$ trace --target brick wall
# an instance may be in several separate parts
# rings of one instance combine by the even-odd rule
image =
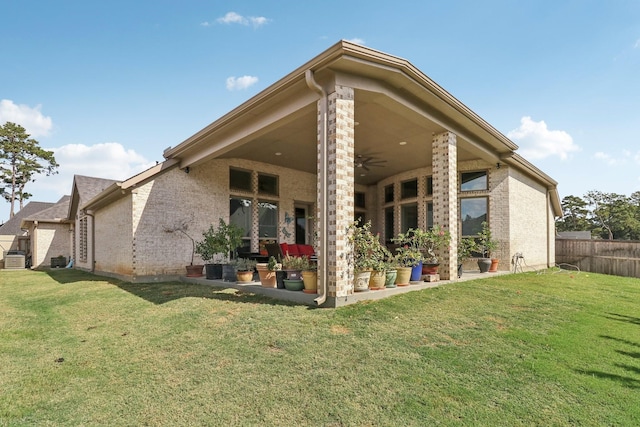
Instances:
[[[95,271],[100,272],[109,272],[126,277],[130,277],[134,275],[132,263],[133,255],[132,251],[131,218],[131,194],[127,195],[95,213],[95,238],[97,243],[95,249]]]

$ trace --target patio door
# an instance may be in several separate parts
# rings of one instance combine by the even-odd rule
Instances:
[[[295,205],[295,244],[311,244],[310,239],[312,227],[312,223],[309,218],[309,214],[310,208],[306,205]]]

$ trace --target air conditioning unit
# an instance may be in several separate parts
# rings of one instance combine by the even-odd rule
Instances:
[[[11,254],[7,254],[4,258],[4,269],[25,269],[25,255]]]

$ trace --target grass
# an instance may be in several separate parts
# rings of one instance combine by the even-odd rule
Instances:
[[[538,425],[623,426],[640,425],[640,280],[593,274],[517,274],[455,284],[336,309],[315,309],[278,302],[260,296],[204,286],[178,283],[130,284],[66,269],[48,272],[0,271],[0,426],[39,425],[182,425],[415,426],[434,425],[527,426]]]

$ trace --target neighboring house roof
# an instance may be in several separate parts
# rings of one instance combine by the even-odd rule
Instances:
[[[10,219],[0,227],[0,235],[19,235],[23,234],[21,227],[21,223],[24,218],[31,216],[39,212],[50,208],[55,205],[55,203],[47,202],[39,202],[33,201],[28,203]]]
[[[22,220],[22,225],[24,226],[26,222],[31,222],[35,221],[44,222],[62,222],[67,221],[68,216],[69,204],[72,197],[65,195],[56,203],[52,206],[27,217]]]
[[[80,208],[79,204],[81,201],[84,203],[90,200],[113,184],[117,182],[116,180],[92,177],[80,175],[74,175],[71,197],[67,213],[67,218],[71,219],[75,218],[76,211]]]

